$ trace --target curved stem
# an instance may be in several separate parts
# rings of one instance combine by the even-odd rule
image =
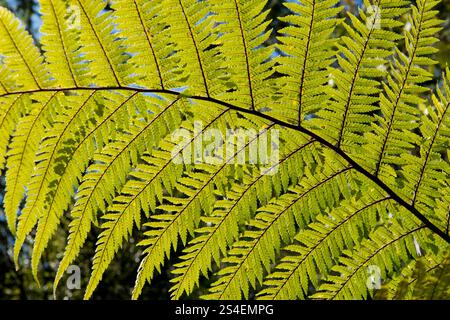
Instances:
[[[215,103],[226,108],[240,112],[257,116],[284,127],[301,132],[313,138],[324,146],[332,150],[345,160],[357,171],[373,182],[388,194],[394,200],[400,205],[408,210],[428,228],[448,243],[450,243],[450,235],[436,226],[423,214],[413,205],[405,200],[377,176],[372,174],[354,160],[339,147],[328,141],[316,133],[306,128],[277,119],[267,114],[258,111],[237,106],[227,102],[210,97],[183,94],[176,91],[164,89],[153,89],[124,86],[112,86],[110,87],[84,87],[62,88],[49,88],[15,92],[0,95],[0,98],[12,94],[21,94],[41,92],[88,90],[123,90],[144,93],[156,93],[172,95],[181,98],[187,98],[195,100],[204,101]]]

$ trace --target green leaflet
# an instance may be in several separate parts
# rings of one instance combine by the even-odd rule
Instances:
[[[435,42],[441,24],[434,9],[439,1],[365,0],[357,14],[344,13],[335,0],[284,1],[289,15],[274,18],[285,24],[275,36],[269,20],[268,1],[246,0],[158,0],[152,1],[50,0],[41,2],[42,23],[41,53],[21,24],[9,11],[0,7],[0,168],[7,180],[4,207],[10,230],[15,234],[14,257],[17,268],[24,262],[20,250],[27,238],[33,239],[32,272],[38,282],[41,258],[63,220],[69,219],[68,239],[54,283],[55,296],[67,269],[78,257],[91,232],[99,233],[85,297],[90,298],[121,247],[133,237],[144,248],[131,298],[139,298],[145,285],[166,267],[172,268],[168,290],[174,300],[199,294],[205,299],[307,299],[365,299],[379,296],[368,282],[368,268],[377,266],[385,298],[445,296],[447,291],[446,252],[450,238],[450,153],[450,70],[445,70],[436,89],[429,87]],[[207,291],[196,292],[202,278],[212,279]],[[177,261],[168,267],[168,258]]]
[[[382,278],[396,269],[400,268],[402,264],[409,261],[413,257],[420,255],[419,245],[415,245],[418,237],[420,243],[425,234],[423,226],[418,225],[416,221],[408,221],[406,226],[394,223],[385,227],[378,228],[356,248],[352,251],[348,250],[340,257],[339,263],[333,267],[333,271],[338,272],[339,276],[334,275],[330,275],[323,284],[319,287],[318,291],[312,298],[341,299],[360,299],[365,298],[375,290],[367,283],[373,280],[368,275],[368,268],[375,268]]]
[[[52,121],[51,115],[58,104],[57,99],[58,92],[52,93],[45,93],[42,97],[37,94],[33,96],[33,99],[38,101],[37,105],[31,110],[30,114],[20,119],[18,123],[12,139],[8,153],[7,164],[8,170],[6,176],[7,183],[4,204],[7,217],[14,217],[9,220],[10,229],[14,232],[15,228],[15,218],[25,191],[25,187],[24,182],[29,180],[33,171],[33,162],[40,140],[44,133],[47,126],[47,129]]]
[[[306,229],[299,232],[295,237],[295,243],[284,248],[296,255],[289,255],[281,260],[274,272],[267,277],[265,283],[269,287],[260,293],[260,299],[287,299],[304,298],[308,293],[309,278],[314,287],[318,285],[316,268],[323,274],[328,274],[332,266],[336,263],[335,259],[339,258],[342,253],[343,248],[351,248],[358,244],[367,234],[371,227],[387,217],[386,208],[390,207],[388,203],[389,199],[374,190],[370,190],[370,195],[363,197],[355,197],[342,206],[332,210],[330,214],[317,216],[314,222],[310,223]]]
[[[446,300],[449,296],[448,284],[450,280],[449,275],[449,256],[448,252],[442,257],[436,256],[432,253],[408,264],[398,276],[388,282],[375,297],[378,299],[394,299],[398,300],[409,299],[428,300]]]
[[[290,150],[280,158],[278,162],[261,172],[248,176],[243,186],[237,186],[224,195],[228,199],[217,202],[211,215],[203,218],[202,226],[196,230],[199,235],[191,241],[191,245],[185,250],[185,254],[181,258],[182,262],[176,265],[175,273],[180,275],[172,281],[176,283],[172,288],[174,296],[178,298],[186,291],[188,293],[194,289],[194,285],[199,274],[207,275],[213,261],[219,264],[221,252],[225,253],[227,249],[238,236],[238,226],[249,220],[249,216],[245,214],[246,208],[250,208],[251,214],[255,214],[257,202],[266,203],[274,194],[279,195],[282,189],[286,191],[289,185],[296,182],[298,178],[302,176],[304,172],[302,154],[304,149],[314,156],[315,152],[313,145],[314,141],[306,141],[300,136],[292,140]],[[281,166],[290,167],[291,172],[295,172],[294,176],[281,178],[263,175],[268,171]],[[196,277],[190,277],[192,273]]]

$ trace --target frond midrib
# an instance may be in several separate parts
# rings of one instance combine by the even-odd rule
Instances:
[[[41,92],[66,91],[71,91],[84,90],[88,91],[117,90],[132,91],[144,93],[158,93],[187,98],[194,100],[205,101],[215,103],[223,107],[231,109],[240,112],[257,116],[270,121],[276,124],[305,134],[316,140],[324,146],[330,149],[339,155],[351,165],[357,171],[377,185],[387,193],[395,201],[400,205],[409,211],[421,221],[432,231],[445,241],[450,244],[450,235],[440,229],[415,207],[405,200],[390,187],[382,181],[379,177],[375,176],[358,163],[343,150],[319,135],[304,127],[289,123],[258,111],[244,108],[225,101],[214,98],[197,95],[188,95],[173,90],[165,89],[160,89],[138,88],[127,86],[106,86],[102,87],[83,87],[61,88],[48,88],[18,91],[8,93],[0,95],[0,98],[11,95]]]

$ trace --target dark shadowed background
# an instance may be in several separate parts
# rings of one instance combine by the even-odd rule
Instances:
[[[4,177],[0,171],[0,299],[52,299],[52,284],[65,244],[67,235],[61,227],[44,256],[41,268],[40,279],[43,286],[39,288],[33,279],[30,269],[30,239],[26,244],[21,257],[21,269],[16,272],[13,264],[12,255],[13,237],[8,231],[1,204],[4,192]],[[136,275],[136,271],[140,260],[141,252],[132,244],[140,240],[132,238],[129,244],[125,244],[109,268],[94,295],[93,299],[129,299]],[[36,40],[40,37],[39,31],[40,19],[38,1],[26,0],[0,0],[0,5],[9,8],[19,17]],[[91,235],[87,246],[77,261],[81,274],[81,289],[71,289],[64,280],[57,291],[57,299],[80,299],[83,295],[83,289],[88,279],[91,262],[90,260],[98,230],[94,230]],[[444,28],[440,35],[441,40],[439,44],[440,52],[436,57],[442,67],[450,63],[450,0],[444,0],[439,7],[441,19],[445,20]],[[165,267],[160,275],[155,278],[151,285],[147,285],[141,297],[145,299],[168,299],[169,295],[167,291],[170,274],[170,269]],[[281,4],[282,0],[271,0],[269,5],[272,9],[271,17],[283,15],[287,13]],[[346,9],[356,13],[361,1],[341,0]],[[435,66],[436,82],[441,72],[440,66]],[[200,295],[204,289],[205,282],[192,297]],[[284,26],[274,21],[273,26],[277,30]],[[276,41],[274,32],[272,41]]]

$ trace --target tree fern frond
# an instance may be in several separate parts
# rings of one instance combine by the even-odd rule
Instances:
[[[176,152],[172,153],[176,149],[172,137],[164,139],[159,145],[160,150],[155,150],[150,154],[144,154],[140,159],[141,163],[129,174],[133,179],[128,181],[114,200],[112,204],[107,210],[113,214],[137,216],[142,208],[147,215],[151,209],[153,213],[156,209],[156,203],[155,198],[162,202],[163,187],[171,193],[175,185],[177,180],[183,173],[183,167],[175,164],[174,159],[178,156],[196,140],[203,132],[203,130],[192,135],[192,139]],[[73,219],[70,225],[69,240],[64,256],[60,263],[54,284],[55,291],[61,278],[68,267],[77,256],[86,239],[91,227],[91,223],[92,217],[84,211],[78,211],[72,211]],[[208,118],[209,124],[205,126],[205,130],[211,125],[220,120],[229,110],[221,111],[217,116],[214,112],[211,116],[208,114],[214,110],[212,109],[202,114],[205,119]]]
[[[169,131],[174,130],[179,122],[179,116],[176,111],[174,112],[172,107],[176,105],[179,99],[177,99],[169,103],[156,114],[147,122],[137,120],[128,128],[124,128],[124,134],[119,133],[117,137],[103,148],[101,152],[94,155],[94,163],[88,169],[79,188],[73,211],[90,212],[89,216],[93,217],[98,209],[105,212],[105,207],[104,203],[111,203],[113,192],[123,184],[132,164],[136,164],[139,155],[146,149],[150,149],[154,146],[154,141],[157,141]],[[32,269],[36,275],[39,260],[51,236],[56,228],[59,221],[58,215],[51,214],[52,212],[42,213],[39,219],[39,223],[35,239],[35,244],[33,248],[32,263]],[[138,104],[143,102],[139,100],[135,102]],[[94,275],[96,265],[94,260]],[[102,264],[103,259],[98,263]],[[57,211],[61,214],[61,209]]]
[[[80,151],[79,147],[72,148],[72,142],[82,140],[82,144],[88,142],[89,134],[83,139],[90,125],[95,124],[95,118],[103,116],[105,112],[104,99],[115,101],[113,97],[91,90],[85,94],[70,96],[60,96],[60,107],[66,105],[65,110],[61,110],[42,139],[38,150],[36,164],[33,175],[27,185],[27,200],[21,216],[19,217],[18,235],[15,247],[16,263],[24,238],[31,232],[41,215],[49,215],[48,209],[53,209],[54,195],[55,190],[58,191],[60,179],[66,172],[67,166],[71,162],[77,166],[78,173],[69,170],[70,173],[76,173],[71,182],[77,179],[77,175],[80,175],[89,159],[78,153],[76,157],[71,159],[76,151]],[[69,203],[73,186],[68,183],[64,192],[65,202],[59,203],[61,212],[66,209]],[[99,147],[102,143],[102,139],[97,139]],[[113,103],[105,109],[114,108]],[[93,144],[87,150],[93,150]],[[55,216],[61,216],[60,212]],[[62,200],[59,195],[58,200]]]
[[[122,40],[116,38],[114,31],[114,19],[111,12],[106,10],[106,2],[101,0],[68,0],[71,7],[76,8],[79,15],[80,22],[79,31],[79,39],[81,46],[79,50],[79,54],[84,54],[86,60],[89,61],[88,67],[89,71],[85,76],[95,77],[95,83],[103,85],[117,85],[126,84],[132,82],[132,69],[127,62],[127,58],[123,50]]]
[[[231,73],[230,77],[235,91],[225,96],[225,100],[253,110],[265,109],[270,98],[270,82],[264,81],[271,76],[273,72],[272,67],[274,62],[269,59],[273,51],[273,47],[264,45],[265,41],[270,37],[270,31],[266,30],[270,22],[266,18],[269,12],[263,10],[267,3],[267,0],[262,1],[254,0],[231,0],[226,2],[215,0],[211,2],[212,11],[216,14],[215,20],[218,24],[221,35],[218,40],[222,45],[220,49],[225,58],[225,62]]]
[[[378,267],[381,273],[381,277],[386,277],[386,274],[393,273],[395,268],[399,269],[402,263],[407,263],[410,259],[410,255],[415,257],[419,254],[414,243],[415,237],[425,237],[427,231],[423,225],[416,225],[418,224],[410,220],[405,227],[395,223],[387,227],[380,227],[371,234],[370,239],[362,242],[360,247],[352,251],[346,251],[344,256],[340,258],[340,264],[331,269],[339,274],[339,276],[332,275],[327,278],[327,282],[320,286],[317,293],[312,296],[315,298],[338,299],[358,299],[365,298],[370,293],[369,288],[366,283],[368,280],[366,268],[370,265]]]
[[[53,162],[57,154],[56,151],[64,141],[64,134],[69,131],[70,123],[77,123],[78,117],[84,107],[86,107],[96,92],[92,92],[75,100],[72,108],[68,107],[65,114],[60,114],[53,124],[52,129],[47,132],[40,145],[37,152],[37,156],[35,160],[36,165],[32,176],[27,186],[27,201],[20,217],[17,229],[17,235],[14,250],[14,258],[17,269],[18,267],[19,253],[27,235],[30,233],[36,224],[41,214],[44,214],[43,209],[44,198],[48,186],[45,179],[51,170],[50,166]],[[68,106],[66,99],[61,99],[65,96],[61,96],[60,106]]]
[[[79,35],[75,26],[71,26],[66,19],[67,13],[66,2],[62,0],[51,0],[47,1],[43,1],[41,5],[41,14],[44,16],[41,31],[43,34],[41,40],[49,70],[53,77],[57,78],[60,86],[77,86],[82,84],[86,84],[86,79],[85,75],[86,71],[86,65],[80,56],[76,45]]]
[[[437,87],[437,92],[438,96],[432,96],[433,106],[427,109],[427,113],[421,117],[420,131],[423,137],[420,144],[420,156],[406,154],[402,156],[407,163],[402,169],[402,173],[408,183],[405,182],[404,191],[411,199],[411,204],[432,216],[437,225],[441,225],[443,230],[446,228],[448,213],[448,207],[435,204],[441,196],[443,201],[450,196],[448,189],[450,166],[449,161],[445,159],[445,146],[450,143],[450,99],[449,76],[448,73],[442,77],[444,81],[442,90]]]
[[[378,78],[385,74],[380,66],[383,66],[400,36],[390,29],[402,25],[396,19],[407,10],[403,6],[407,3],[402,1],[376,0],[373,4],[376,8],[375,17],[367,17],[363,10],[359,9],[360,19],[349,13],[352,26],[343,23],[349,35],[341,37],[342,44],[339,44],[339,51],[337,58],[340,68],[332,68],[332,80],[336,87],[328,87],[328,93],[332,99],[329,106],[317,112],[318,118],[315,125],[326,129],[322,131],[330,141],[334,141],[345,150],[348,145],[355,150],[354,154],[358,157],[359,152],[356,146],[363,143],[361,135],[370,130],[370,123],[375,120],[369,114],[377,108],[373,105],[378,102],[377,95],[380,91]],[[364,1],[367,7],[373,5],[368,1]]]
[[[333,62],[335,53],[332,48],[337,40],[330,37],[338,22],[336,15],[342,8],[334,6],[338,2],[334,0],[314,1],[301,3],[289,2],[284,4],[293,14],[279,20],[290,24],[279,32],[283,35],[279,39],[281,43],[278,47],[284,54],[277,59],[278,64],[277,71],[288,76],[282,78],[283,82],[280,93],[282,94],[280,112],[286,113],[285,117],[292,119],[292,114],[298,114],[298,126],[309,115],[316,111],[318,105],[327,99],[327,95],[323,92],[324,84],[328,82],[329,71],[327,69]]]
[[[151,3],[141,0],[133,0],[130,6],[130,1],[120,0],[114,0],[111,7],[116,11],[117,22],[120,28],[127,49],[132,55],[128,63],[133,64],[140,79],[136,81],[147,87],[156,88],[174,88],[181,87],[182,82],[187,76],[180,67],[180,58],[176,55],[171,55],[178,50],[175,44],[171,39],[169,25],[165,18],[164,10],[161,1],[154,1]]]
[[[275,271],[268,276],[265,282],[266,288],[259,293],[259,299],[289,299],[304,298],[308,296],[309,286],[309,281],[317,288],[318,282],[316,270],[318,269],[322,277],[326,276],[344,248],[352,248],[359,243],[370,228],[382,217],[387,216],[384,212],[389,207],[387,203],[390,199],[373,190],[363,199],[342,204],[339,208],[335,209],[328,215],[319,215],[315,221],[308,225],[308,229],[300,231],[295,238],[298,244],[290,245],[284,249],[296,254],[285,256],[276,267]]]
[[[176,155],[171,155],[167,152],[162,154],[167,157],[163,164],[161,164],[153,174],[148,166],[138,166],[138,171],[141,167],[141,173],[130,173],[141,179],[148,179],[149,182],[140,183],[135,180],[129,181],[124,187],[121,194],[109,208],[105,216],[108,222],[102,224],[102,228],[106,229],[99,237],[97,249],[94,259],[94,263],[93,272],[85,294],[86,299],[90,297],[101,278],[105,270],[112,260],[116,252],[120,247],[124,240],[128,240],[128,234],[124,230],[132,230],[134,220],[139,228],[140,223],[141,207],[140,203],[144,203],[142,197],[148,196],[154,199],[157,195],[162,203],[162,186],[167,186],[169,191],[173,188],[175,182],[179,177],[175,174],[171,177],[166,176],[164,180],[158,181],[160,175],[164,170],[174,167],[173,160]],[[154,200],[147,200],[154,212]],[[158,159],[155,154],[154,158],[147,157],[147,161]],[[179,176],[183,175],[183,170],[179,171]],[[148,205],[145,204],[146,212],[148,212]],[[146,190],[149,186],[154,189]],[[109,245],[110,240],[114,245]],[[217,120],[217,113],[214,115]],[[155,163],[154,160],[149,163]],[[222,111],[219,115],[223,115]],[[138,203],[136,207],[135,201]]]
[[[6,66],[20,75],[16,81],[20,79],[20,83],[16,83],[22,88],[31,89],[40,89],[50,85],[48,74],[44,60],[38,49],[34,44],[31,36],[26,32],[18,19],[8,10],[0,7],[0,46],[2,49],[2,55],[6,58],[2,61]]]
[[[190,293],[198,281],[200,273],[206,276],[211,267],[213,260],[219,265],[220,253],[226,253],[226,248],[231,245],[238,236],[238,226],[243,224],[256,209],[256,202],[265,203],[272,198],[273,190],[281,190],[274,193],[279,195],[282,189],[286,190],[291,183],[295,184],[304,172],[304,163],[318,157],[313,145],[314,140],[307,140],[303,137],[297,137],[292,145],[278,161],[269,168],[258,174],[250,176],[243,186],[236,187],[226,194],[226,198],[217,204],[211,216],[201,218],[205,225],[195,231],[199,234],[190,244],[181,258],[182,262],[176,265],[175,273],[180,275],[173,280],[172,297],[179,298],[184,292]],[[264,174],[278,167],[280,172],[272,178]],[[241,214],[245,207],[250,207],[252,211],[246,215]],[[294,176],[289,177],[284,174],[288,171],[295,172]]]
[[[89,163],[89,159],[93,157],[96,149],[100,150],[107,141],[105,142],[103,137],[110,137],[114,135],[115,128],[113,124],[123,128],[127,125],[119,125],[129,112],[126,109],[129,102],[136,98],[137,92],[128,96],[123,97],[116,102],[116,106],[105,112],[103,119],[99,120],[86,136],[79,136],[77,143],[65,156],[61,157],[58,165],[62,168],[58,179],[54,181],[53,186],[52,196],[48,206],[49,215],[59,218],[60,212],[65,210],[69,204],[72,196],[74,186],[78,186],[78,180],[81,180],[84,171]],[[87,214],[83,215],[83,219],[79,219],[75,210],[72,214],[73,219],[70,224],[69,239],[66,249],[66,253],[61,262],[55,281],[55,289],[60,278],[62,266],[69,260],[67,267],[77,254],[89,232],[92,220],[92,217]],[[115,98],[116,94],[110,97],[111,107]],[[81,232],[84,236],[79,236]]]
[[[317,211],[335,203],[341,188],[347,188],[343,182],[352,179],[346,176],[351,168],[334,166],[330,168],[324,167],[319,176],[310,175],[305,179],[301,179],[299,186],[293,188],[291,192],[260,209],[258,215],[248,224],[253,230],[244,232],[240,239],[233,246],[229,252],[229,256],[222,261],[232,264],[218,272],[220,279],[212,285],[211,294],[206,297],[210,299],[241,299],[241,290],[244,297],[248,297],[248,282],[256,289],[256,281],[263,282],[264,270],[268,271],[275,258],[276,251],[281,247],[281,242],[289,243],[295,234],[295,222],[302,227],[306,225]],[[342,192],[348,196],[350,191],[346,190]],[[339,186],[338,181],[344,184]],[[250,239],[245,241],[246,237]]]
[[[442,22],[436,18],[437,11],[430,10],[439,2],[427,0],[417,1],[417,7],[412,6],[412,12],[408,18],[411,25],[411,31],[405,30],[404,34],[407,56],[397,49],[397,57],[394,61],[392,74],[384,85],[384,91],[380,98],[380,107],[383,117],[379,119],[381,127],[377,128],[377,135],[371,135],[369,144],[372,149],[377,151],[371,153],[377,155],[374,170],[376,176],[380,176],[384,181],[388,181],[394,185],[392,171],[389,166],[403,163],[399,156],[412,148],[414,144],[418,144],[418,136],[411,131],[419,125],[416,120],[418,112],[416,106],[423,101],[419,94],[428,90],[420,85],[431,78],[431,74],[422,68],[436,63],[429,56],[437,50],[431,46],[438,40],[433,37]]]
[[[210,4],[204,1],[200,2],[193,0],[158,0],[151,4],[151,13],[147,17],[161,22],[168,27],[160,33],[158,38],[162,41],[160,46],[165,46],[172,50],[166,50],[168,57],[172,57],[172,60],[167,61],[169,66],[176,67],[170,61],[174,61],[178,67],[184,65],[185,67],[183,74],[178,76],[180,83],[179,87],[193,95],[197,94],[209,97],[214,97],[223,94],[227,89],[228,74],[222,62],[219,58],[217,45],[216,41],[218,36],[210,12]],[[173,59],[177,59],[176,63]],[[149,8],[150,4],[146,6]]]
[[[177,189],[185,195],[185,198],[174,197],[166,198],[168,204],[161,205],[160,209],[174,214],[163,214],[152,217],[154,221],[145,225],[152,230],[145,232],[147,239],[143,240],[139,245],[149,246],[144,251],[146,255],[139,267],[138,275],[133,293],[133,298],[138,298],[146,281],[151,281],[154,271],[159,269],[161,264],[163,264],[165,256],[169,256],[171,247],[176,248],[178,237],[186,244],[188,232],[192,233],[198,225],[200,221],[200,213],[203,209],[207,214],[213,209],[213,205],[216,200],[214,189],[215,185],[223,185],[223,182],[226,178],[228,170],[228,165],[257,141],[260,136],[265,134],[275,124],[270,124],[248,140],[242,146],[238,142],[233,149],[234,154],[227,153],[226,161],[221,166],[216,166],[207,164],[199,165],[199,172],[189,174],[178,182]],[[230,141],[234,144],[237,141]]]
[[[28,108],[27,106],[31,104],[30,102],[30,98],[28,95],[18,94],[19,95],[8,96],[7,98],[0,101],[0,133],[2,137],[0,141],[0,170],[3,170],[6,162],[6,158],[7,150],[10,140],[10,138],[14,131],[16,125],[19,120],[26,112]]]
[[[447,256],[440,254],[435,254],[430,252],[424,256],[420,258],[416,261],[412,261],[408,264],[396,275],[392,279],[388,279],[379,290],[375,293],[374,298],[380,300],[393,300],[414,299],[415,294],[414,293],[418,291],[422,291],[424,279],[428,277],[428,273],[432,275],[437,271],[442,271],[442,264],[445,260]]]
[[[438,0],[418,0],[414,4],[401,0],[364,0],[357,12],[341,19],[342,9],[335,0],[284,1],[286,16],[271,24],[268,1],[246,0],[130,0],[42,0],[40,11],[43,17],[40,45],[36,46],[22,24],[8,10],[0,8],[0,169],[6,177],[5,210],[10,230],[16,228],[14,254],[16,267],[28,257],[19,254],[26,239],[33,239],[31,267],[37,281],[41,258],[63,222],[69,221],[69,238],[54,282],[54,293],[71,263],[79,256],[92,230],[99,227],[91,275],[84,297],[90,299],[110,264],[134,231],[133,239],[144,248],[132,297],[139,298],[146,283],[171,259],[169,295],[176,299],[199,294],[204,298],[226,299],[249,298],[344,298],[349,299],[372,298],[374,293],[367,285],[366,267],[379,266],[383,282],[393,279],[389,297],[404,289],[403,273],[412,280],[411,270],[423,257],[431,277],[417,278],[414,288],[405,290],[408,297],[431,297],[445,285],[436,286],[444,250],[450,242],[450,136],[449,123],[450,71],[445,72],[437,88],[431,88],[433,56],[441,21],[436,18]],[[202,278],[212,279],[208,293],[201,289]]]
[[[29,180],[33,171],[33,161],[40,142],[40,140],[52,119],[49,115],[53,113],[58,105],[57,98],[58,92],[46,93],[42,95],[37,94],[33,96],[34,100],[38,101],[30,114],[22,118],[17,125],[8,153],[7,166],[8,170],[6,176],[6,189],[4,203],[5,210],[8,221],[10,229],[14,234],[15,230],[15,221],[19,207],[25,192],[25,187]]]

